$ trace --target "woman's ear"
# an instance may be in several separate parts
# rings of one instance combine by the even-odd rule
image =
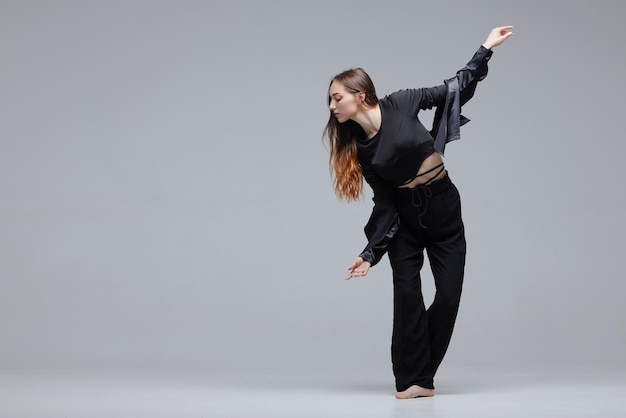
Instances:
[[[364,104],[365,100],[365,93],[363,92],[359,92],[358,95],[358,103],[362,105]]]

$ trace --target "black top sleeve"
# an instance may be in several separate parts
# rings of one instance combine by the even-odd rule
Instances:
[[[447,84],[442,84],[437,86],[425,88],[406,89],[395,92],[387,96],[388,102],[396,109],[409,115],[414,116],[421,110],[431,109],[433,107],[439,107],[445,103],[448,90]],[[464,67],[457,72],[456,76],[459,83],[461,106],[470,100],[474,93],[477,83],[483,80],[487,75],[488,69],[487,64],[493,52],[481,45],[472,58]]]
[[[447,91],[446,99],[443,105],[437,107],[433,121],[433,127],[430,132],[434,140],[434,146],[436,151],[443,155],[446,143],[451,141],[460,139],[460,127],[470,120],[461,115],[461,107],[473,97],[478,82],[483,80],[487,76],[488,70],[488,63],[494,51],[488,49],[481,45],[472,58],[463,68],[458,71],[455,77],[445,80]]]
[[[459,70],[456,75],[459,83],[460,95],[460,104],[463,105],[472,98],[478,82],[483,80],[487,76],[488,70],[488,62],[493,54],[492,50],[488,49],[481,45],[466,66]]]
[[[397,110],[414,117],[420,110],[424,110],[441,105],[445,102],[447,90],[446,84],[428,88],[406,89],[395,92],[387,96],[387,100],[390,105]]]
[[[366,165],[362,166],[364,177],[373,190],[374,196],[373,195],[374,206],[369,220],[364,229],[365,234],[368,240],[368,244],[359,256],[370,263],[372,267],[379,262],[386,252],[389,243],[397,231],[399,224],[399,217],[395,207],[392,187],[372,169]]]

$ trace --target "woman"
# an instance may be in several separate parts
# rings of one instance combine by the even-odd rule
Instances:
[[[460,301],[465,261],[465,241],[459,195],[445,170],[442,157],[446,143],[459,137],[459,127],[468,120],[459,114],[461,106],[471,98],[478,82],[487,76],[487,63],[492,54],[492,48],[501,44],[512,35],[511,26],[501,26],[493,29],[469,63],[441,86],[398,91],[379,100],[370,77],[360,68],[345,71],[332,79],[328,94],[330,117],[325,130],[330,146],[330,160],[336,193],[340,199],[357,200],[361,196],[364,178],[374,191],[374,208],[365,229],[369,244],[350,266],[347,279],[364,276],[387,251],[393,272],[394,294],[394,313],[392,343],[392,360],[398,399],[434,396],[433,378],[449,344]],[[432,305],[425,309],[421,292],[420,271],[423,266],[423,249],[427,251],[436,286],[436,293]],[[416,117],[419,110],[437,107],[432,130],[428,132]]]

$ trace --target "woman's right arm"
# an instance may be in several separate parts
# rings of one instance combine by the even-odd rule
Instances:
[[[390,242],[397,231],[399,224],[399,218],[395,206],[393,198],[393,188],[370,167],[366,164],[362,164],[363,176],[374,192],[373,200],[374,204],[369,220],[364,229],[368,242],[365,248],[348,269],[352,272],[345,278],[348,279],[358,276],[363,276],[367,274],[369,267],[373,266],[379,262],[387,251]]]

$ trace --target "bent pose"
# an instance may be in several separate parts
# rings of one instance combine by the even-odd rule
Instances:
[[[501,44],[512,35],[511,25],[493,29],[468,64],[440,86],[398,91],[378,100],[372,80],[361,68],[347,70],[333,77],[328,92],[329,119],[325,130],[330,146],[330,162],[333,170],[335,192],[340,199],[356,200],[362,195],[363,177],[373,190],[374,209],[365,228],[368,244],[350,266],[347,279],[363,276],[387,253],[393,270],[394,298],[394,312],[392,342],[392,360],[398,399],[435,395],[433,379],[448,347],[459,306],[464,272],[466,247],[459,195],[444,166],[442,157],[446,143],[459,138],[460,126],[467,121],[460,113],[461,106],[473,96],[477,83],[485,78],[493,47]],[[424,259],[423,250],[427,252],[435,282],[436,292],[432,305],[426,310],[422,297],[420,272]],[[429,132],[417,118],[418,111],[436,107],[433,127]]]

